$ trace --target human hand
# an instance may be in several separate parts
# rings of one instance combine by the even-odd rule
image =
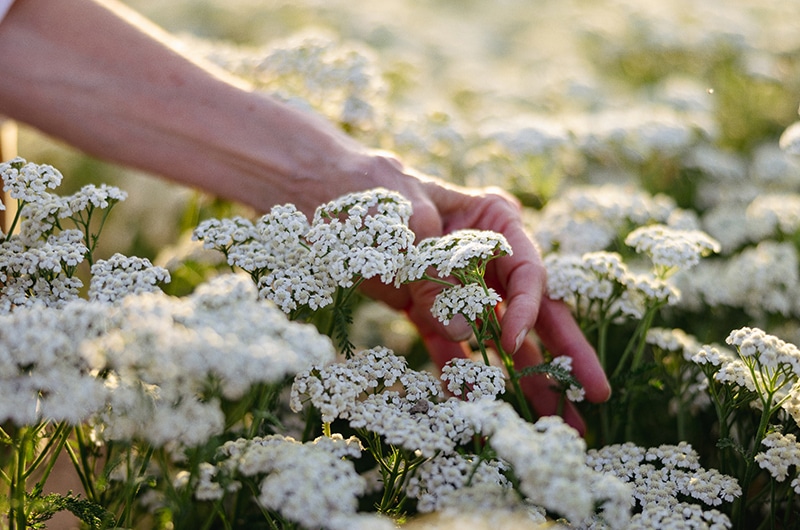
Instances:
[[[545,270],[537,249],[524,230],[520,214],[520,205],[514,197],[499,189],[471,189],[459,187],[403,169],[398,161],[385,157],[375,163],[373,171],[383,171],[381,185],[398,191],[411,201],[414,211],[409,224],[419,240],[467,228],[495,231],[504,234],[514,253],[490,261],[486,274],[487,284],[498,292],[504,300],[501,312],[501,348],[513,354],[517,370],[542,363],[542,353],[528,333],[533,329],[543,345],[555,356],[567,355],[573,359],[573,373],[584,388],[589,401],[598,402],[606,400],[610,394],[610,386],[595,353],[565,305],[545,296]],[[453,357],[463,357],[469,354],[464,341],[471,336],[471,330],[465,320],[454,320],[445,327],[430,312],[434,297],[442,288],[432,282],[415,282],[396,289],[376,282],[368,282],[364,288],[367,293],[406,313],[417,329],[433,360],[441,367]],[[554,382],[544,376],[529,376],[522,379],[521,384],[526,397],[540,415],[556,413],[560,395],[550,389]],[[585,430],[583,421],[574,406],[568,403],[564,411],[565,420],[581,432]]]

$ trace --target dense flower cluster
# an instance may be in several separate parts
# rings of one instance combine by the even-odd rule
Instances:
[[[541,245],[545,253],[555,251],[571,254],[580,254],[606,249],[620,235],[628,232],[632,227],[653,223],[666,223],[673,228],[676,224],[682,228],[694,228],[677,207],[673,199],[665,195],[652,196],[642,191],[626,186],[608,184],[603,186],[581,187],[572,187],[561,196],[550,201],[538,217],[531,220],[533,236]]]
[[[447,383],[447,390],[455,396],[464,396],[467,401],[473,401],[485,398],[494,398],[505,392],[505,381],[503,372],[499,367],[491,366],[468,359],[457,358],[448,361],[442,369],[441,380]]]
[[[377,516],[357,513],[359,496],[365,491],[366,481],[356,472],[352,463],[318,443],[301,443],[289,437],[274,435],[269,437],[236,440],[224,443],[219,450],[219,459],[215,465],[206,464],[197,484],[193,485],[196,495],[204,500],[221,499],[226,492],[241,487],[240,480],[255,480],[258,493],[256,500],[264,508],[275,511],[288,520],[307,528],[344,529],[355,528],[394,528],[389,520]]]
[[[560,514],[577,525],[592,518],[596,504],[601,506],[602,517],[609,528],[625,528],[629,518],[630,491],[622,484],[586,467],[586,444],[574,430],[557,417],[545,417],[532,424],[521,419],[508,404],[496,401],[482,400],[462,405],[466,416],[474,425],[476,430],[485,436],[498,457],[511,465],[519,482],[519,489],[530,502]]]
[[[323,422],[329,423],[337,419],[346,419],[352,427],[380,434],[388,443],[430,457],[441,451],[452,452],[456,446],[469,440],[474,433],[460,413],[455,399],[440,401],[442,389],[438,380],[428,373],[408,369],[404,360],[385,348],[375,348],[359,352],[347,361],[310,369],[298,374],[292,387],[291,404],[295,411],[301,410],[305,401],[309,401],[321,414]],[[396,383],[401,384],[401,392],[387,389]]]
[[[697,453],[687,444],[667,445],[646,449],[631,443],[625,443],[588,451],[587,459],[588,466],[597,471],[611,474],[632,486],[634,498],[643,511],[632,516],[631,526],[635,528],[652,528],[670,524],[688,525],[680,527],[691,527],[709,525],[713,528],[730,528],[731,524],[727,517],[716,509],[703,509],[699,506],[682,501],[683,497],[697,499],[710,507],[720,506],[724,502],[731,502],[742,494],[741,488],[735,479],[713,470],[705,470],[700,466]]]
[[[424,513],[441,510],[446,507],[448,502],[454,502],[453,498],[461,489],[486,487],[487,491],[490,486],[502,491],[510,489],[511,485],[507,478],[503,473],[506,467],[501,461],[486,461],[473,456],[472,457],[455,454],[437,456],[427,461],[420,466],[419,470],[409,482],[407,489],[408,494],[418,500],[418,509]]]
[[[324,362],[334,357],[331,343],[311,328],[288,322],[273,306],[257,301],[255,288],[248,279],[229,275],[212,281],[184,299],[174,299],[159,293],[133,295],[117,300],[114,305],[76,300],[59,309],[38,306],[1,316],[0,343],[6,359],[2,362],[2,386],[12,399],[3,403],[2,418],[20,424],[34,424],[42,420],[67,421],[71,424],[92,420],[101,439],[144,439],[157,446],[172,443],[195,445],[222,431],[224,419],[218,399],[237,399],[255,383],[276,383],[316,363]]]
[[[451,275],[457,276],[484,270],[487,263],[492,259],[505,255],[510,255],[514,252],[503,235],[496,232],[470,229],[461,229],[439,237],[425,239],[417,245],[399,279],[401,283],[416,280],[423,277],[429,267],[433,267],[440,278],[445,278]]]
[[[446,288],[437,295],[431,308],[432,314],[441,322],[446,325],[457,315],[463,315],[468,322],[473,322],[480,317],[487,308],[492,309],[502,300],[499,295],[493,288],[486,288],[478,284],[473,283],[465,285],[458,285]]]
[[[3,236],[0,245],[0,312],[8,312],[17,307],[39,304],[58,307],[78,298],[83,283],[75,274],[78,265],[89,257],[96,241],[90,234],[92,213],[97,209],[106,210],[126,198],[126,194],[117,188],[105,185],[100,186],[86,185],[71,196],[63,197],[49,191],[58,187],[62,179],[61,173],[51,166],[33,164],[19,157],[0,164],[4,192],[17,201],[17,216],[8,233]],[[70,219],[76,228],[68,229],[60,227],[64,219]]]
[[[383,283],[391,283],[404,263],[405,253],[413,243],[414,235],[407,226],[411,212],[410,203],[396,193],[380,189],[353,193],[318,208],[311,223],[292,205],[277,206],[254,223],[241,217],[205,220],[194,230],[194,238],[202,241],[205,247],[219,250],[226,256],[228,263],[249,273],[258,283],[261,296],[272,301],[288,314],[302,306],[315,310],[332,304],[337,287],[348,288],[364,279],[379,277]]]
[[[800,377],[800,350],[794,345],[786,342],[757,328],[745,327],[731,332],[726,341],[735,351],[705,345],[692,359],[696,363],[706,368],[714,381],[752,393],[755,398],[754,405],[765,411],[773,411],[781,407],[794,418],[796,422],[800,422],[800,411],[796,397],[796,385]]]
[[[796,475],[796,471],[800,463],[800,445],[793,434],[783,434],[779,432],[771,432],[762,440],[762,444],[768,449],[755,455],[755,460],[761,468],[767,470],[774,479],[780,482],[786,481],[790,474],[790,467],[796,469],[790,475]],[[800,493],[800,481],[796,477],[791,484],[795,492]]]
[[[688,269],[698,264],[701,258],[715,252],[719,252],[721,248],[717,242],[702,231],[696,230],[681,230],[662,225],[649,225],[640,227],[629,233],[625,240],[626,244],[635,248],[637,253],[643,253],[649,256],[657,270],[663,275],[672,269]]]
[[[111,302],[119,300],[130,294],[138,294],[157,291],[159,283],[169,283],[169,273],[165,268],[154,266],[147,258],[128,257],[118,253],[107,260],[98,260],[92,265],[91,270],[92,277],[88,295],[89,299],[104,302]]]
[[[595,251],[579,256],[568,254],[552,253],[547,255],[544,260],[547,271],[547,287],[550,298],[565,300],[580,314],[595,317],[604,314],[613,318],[624,317],[641,318],[648,307],[657,304],[674,305],[679,299],[679,292],[674,286],[663,279],[648,273],[638,274],[631,271],[617,252]]]

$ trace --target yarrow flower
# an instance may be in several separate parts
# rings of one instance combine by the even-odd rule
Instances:
[[[3,191],[7,192],[11,198],[27,202],[36,202],[45,198],[48,194],[47,189],[54,189],[59,186],[63,178],[60,172],[52,166],[44,164],[40,165],[29,163],[20,156],[8,162],[0,163],[0,175],[3,181]]]
[[[797,442],[795,435],[790,433],[785,435],[776,431],[772,431],[762,441],[762,445],[767,446],[767,450],[756,454],[755,460],[761,468],[767,470],[774,479],[780,482],[785,481],[789,475],[789,468],[793,466],[796,470],[800,465],[800,443]],[[795,491],[800,494],[800,482],[797,478],[791,484]]]
[[[417,280],[423,277],[429,267],[435,268],[439,277],[444,278],[453,275],[460,279],[467,275],[484,270],[487,263],[491,260],[504,255],[511,255],[513,251],[510,245],[502,234],[496,232],[470,229],[463,229],[438,237],[425,239],[418,244],[413,255],[408,261],[400,276],[401,282],[408,282]]]
[[[505,392],[505,379],[502,369],[496,366],[492,366],[462,358],[454,358],[446,363],[442,370],[441,379],[447,383],[447,390],[455,396],[463,396],[468,401],[475,401],[480,399],[489,398],[493,399]]]
[[[164,268],[155,266],[146,258],[128,257],[118,253],[107,260],[98,260],[92,265],[91,270],[92,277],[88,295],[90,300],[109,302],[117,301],[131,294],[138,294],[159,291],[158,284],[170,282],[169,272]]]
[[[662,279],[650,274],[635,274],[631,272],[618,253],[601,251],[587,253],[579,257],[568,254],[550,254],[545,257],[544,262],[547,272],[547,284],[548,294],[551,298],[564,300],[573,307],[581,318],[596,318],[601,315],[615,319],[626,317],[641,318],[649,307],[675,304],[679,299],[679,293],[676,288]]]
[[[570,186],[563,195],[550,201],[535,220],[532,230],[534,239],[541,245],[544,253],[557,252],[568,254],[580,254],[608,249],[613,240],[629,230],[631,226],[638,226],[650,223],[667,223],[678,210],[673,199],[663,194],[653,196],[643,191],[627,186],[607,184],[602,186]]]
[[[545,417],[532,424],[520,418],[508,403],[489,400],[481,400],[471,403],[462,402],[465,416],[473,424],[476,431],[485,436],[499,459],[509,463],[519,482],[519,489],[532,503],[562,515],[575,525],[592,518],[596,503],[602,505],[607,525],[611,528],[625,528],[629,519],[630,491],[616,480],[603,477],[586,465],[586,445],[576,431],[565,424],[561,418],[555,416]],[[601,482],[607,487],[594,487]]]
[[[89,208],[97,208],[104,209],[108,208],[117,202],[124,201],[127,197],[127,193],[117,187],[104,184],[97,186],[90,184],[82,186],[83,187],[72,195],[65,198],[69,208],[70,216]]]
[[[379,188],[362,192],[352,193],[318,207],[311,223],[291,204],[276,206],[254,223],[240,217],[222,220],[212,219],[201,222],[192,234],[195,239],[202,240],[205,247],[216,249],[225,255],[229,264],[240,268],[249,274],[258,285],[261,296],[272,301],[287,314],[303,306],[315,310],[331,305],[337,288],[350,288],[362,280],[377,277],[384,283],[391,283],[405,262],[406,254],[413,245],[414,233],[407,227],[411,212],[411,204],[397,193]]]
[[[725,341],[736,349],[736,353],[707,346],[703,347],[691,360],[703,367],[707,376],[718,382],[749,391],[755,395],[754,405],[771,413],[781,407],[800,423],[800,414],[797,407],[796,388],[800,379],[800,351],[797,347],[759,329],[746,327],[731,332]]]
[[[410,480],[406,488],[407,494],[411,497],[417,499],[417,509],[423,513],[439,511],[453,501],[453,497],[461,489],[470,487],[483,488],[487,489],[492,487],[502,491],[510,491],[511,483],[503,473],[507,467],[502,461],[496,460],[489,461],[456,453],[448,455],[439,455],[423,463],[418,470]]]
[[[344,362],[310,369],[298,374],[292,386],[290,404],[293,410],[300,411],[307,400],[320,412],[323,423],[330,423],[336,419],[346,419],[350,426],[380,435],[388,443],[430,457],[441,451],[449,454],[458,445],[470,440],[473,431],[456,407],[458,400],[439,401],[442,391],[439,381],[429,373],[409,370],[404,361],[385,348],[360,351]],[[396,383],[400,385],[398,390],[386,390]]]
[[[568,383],[564,392],[567,399],[573,402],[580,402],[584,400],[585,396],[585,390],[572,375],[573,367],[573,359],[568,356],[557,356],[549,363],[553,369],[564,374],[561,379],[567,379]]]
[[[96,436],[103,440],[145,440],[155,446],[192,446],[206,442],[210,436],[222,433],[225,419],[219,401],[240,399],[252,385],[279,383],[311,366],[331,361],[335,353],[329,339],[320,335],[313,326],[291,322],[269,302],[258,300],[255,287],[248,278],[235,275],[224,275],[201,286],[192,295],[182,298],[171,298],[159,292],[127,296],[114,305],[96,304],[105,307],[106,317],[102,322],[102,333],[73,346],[100,365],[107,396],[103,409],[95,416]]]
[[[634,248],[637,253],[645,253],[650,257],[659,277],[664,277],[675,269],[688,269],[699,263],[700,258],[721,251],[720,244],[702,231],[696,230],[681,230],[657,224],[640,227],[629,233],[625,240],[626,244]]]
[[[680,502],[683,497],[699,500],[708,506],[718,506],[725,502],[732,502],[743,493],[735,478],[722,474],[715,470],[705,470],[700,466],[698,455],[689,444],[667,445],[646,449],[629,442],[622,444],[616,444],[588,451],[586,461],[588,466],[596,471],[610,474],[631,485],[634,499],[641,509],[630,521],[635,528],[648,528],[647,522],[653,518],[655,513],[665,509],[678,512],[675,516],[679,522],[691,521],[715,520],[725,528],[731,528],[730,521],[717,510],[707,510],[699,506]]]
[[[379,188],[363,192],[352,193],[318,207],[306,238],[310,245],[316,268],[327,270],[335,282],[342,287],[349,288],[357,277],[367,279],[377,276],[385,283],[391,283],[404,263],[405,253],[414,242],[414,234],[408,227],[411,210],[411,204],[398,193]]]
[[[465,285],[456,285],[444,289],[435,297],[431,312],[439,321],[446,325],[457,315],[463,315],[468,322],[473,322],[486,311],[494,308],[502,299],[493,288],[485,288],[476,282]]]
[[[306,528],[343,529],[370,524],[377,528],[389,528],[389,521],[378,516],[358,513],[358,498],[365,492],[366,482],[356,471],[352,463],[317,442],[301,443],[290,437],[274,435],[226,442],[220,448],[217,464],[206,464],[195,485],[195,494],[205,499],[220,499],[228,487],[238,488],[238,478],[248,477],[256,480],[258,491],[256,500],[262,507]]]

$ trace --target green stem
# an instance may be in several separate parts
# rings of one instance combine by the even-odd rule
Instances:
[[[28,427],[23,427],[18,431],[17,442],[14,446],[16,453],[16,458],[14,461],[14,468],[11,473],[12,479],[9,492],[10,508],[8,516],[10,530],[23,530],[27,528],[26,505],[26,478],[27,456],[28,452],[32,449],[31,438],[31,429]]]
[[[52,471],[58,458],[67,442],[69,435],[69,426],[64,422],[59,423],[46,444],[42,449],[36,459],[30,465],[26,475],[27,477],[36,470],[48,456],[50,457],[39,481],[44,484]]]
[[[754,444],[745,456],[745,471],[741,482],[742,494],[736,501],[733,507],[734,521],[736,521],[739,528],[744,528],[744,522],[750,484],[754,478],[758,468],[754,458],[755,455],[759,450],[769,424],[769,419],[775,410],[765,406],[762,410],[760,421],[754,440]],[[770,400],[771,402],[771,395],[769,395]]]
[[[11,223],[5,235],[5,240],[7,240],[14,232],[18,223],[21,218],[21,213],[26,203],[24,200],[19,200],[18,198],[17,203],[17,207],[14,218]]]

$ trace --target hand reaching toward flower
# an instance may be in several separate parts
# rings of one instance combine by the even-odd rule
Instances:
[[[70,143],[92,155],[139,168],[266,211],[275,204],[292,203],[309,217],[318,205],[349,192],[382,187],[402,193],[414,206],[410,225],[420,239],[469,228],[502,232],[514,252],[490,263],[486,281],[504,298],[501,344],[506,351],[515,353],[518,367],[539,363],[542,356],[526,335],[533,328],[550,353],[572,357],[575,374],[591,401],[607,399],[610,389],[596,357],[566,307],[544,296],[545,273],[538,252],[523,230],[517,202],[503,191],[464,189],[405,170],[393,157],[370,151],[327,122],[254,90],[246,83],[182,53],[170,44],[171,37],[116,2],[27,0],[14,3],[0,29],[0,112]],[[368,291],[394,307],[404,310],[417,327],[438,364],[465,354],[460,343],[470,331],[463,322],[444,327],[429,313],[437,287],[423,282],[397,289],[372,284]],[[552,412],[557,396],[547,390],[547,380],[524,378],[524,391],[540,413]],[[581,426],[576,414],[568,412],[572,425]]]
[[[542,354],[528,333],[533,329],[544,346],[555,356],[567,355],[573,359],[574,374],[585,390],[587,399],[594,402],[604,401],[610,396],[610,387],[593,349],[585,338],[566,305],[545,296],[545,271],[536,247],[523,229],[518,200],[499,189],[466,189],[403,170],[396,160],[375,155],[377,167],[383,164],[384,175],[375,183],[399,191],[411,201],[414,211],[409,224],[419,240],[468,228],[493,231],[504,234],[514,253],[491,261],[486,272],[486,283],[498,292],[504,301],[501,324],[502,330],[501,345],[506,352],[513,352],[517,370],[542,363]],[[414,282],[397,289],[373,281],[365,287],[368,293],[405,312],[417,328],[433,360],[441,367],[451,358],[466,356],[464,341],[471,336],[471,330],[464,320],[454,320],[446,327],[433,317],[430,308],[441,287],[431,282]],[[553,383],[544,376],[528,376],[521,380],[523,392],[539,414],[555,413],[560,396],[549,388]],[[565,414],[567,421],[579,430],[583,430],[583,422],[574,408],[568,405]],[[386,181],[395,179],[394,186]]]

